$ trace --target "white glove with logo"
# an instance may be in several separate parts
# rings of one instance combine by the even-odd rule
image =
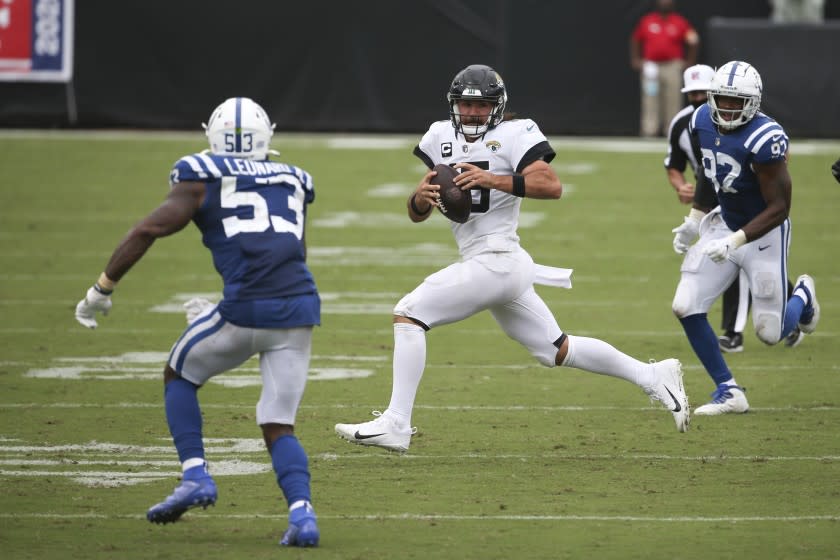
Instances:
[[[102,293],[94,286],[89,289],[84,299],[79,302],[76,307],[75,314],[76,319],[79,323],[88,328],[94,329],[98,326],[95,316],[96,312],[100,312],[104,315],[107,315],[112,306],[111,295]]]
[[[707,255],[710,259],[716,263],[721,263],[728,258],[731,253],[741,246],[746,243],[746,237],[742,229],[726,237],[709,241],[703,249],[703,253]]]
[[[183,304],[186,315],[187,323],[190,324],[208,308],[214,306],[215,304],[204,298],[193,298]]]
[[[691,245],[697,238],[699,231],[699,220],[696,220],[690,216],[684,217],[684,223],[671,231],[676,234],[673,241],[673,245],[674,249],[677,254],[685,254]]]

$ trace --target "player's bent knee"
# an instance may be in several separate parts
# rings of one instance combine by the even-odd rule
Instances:
[[[688,295],[687,290],[678,287],[672,302],[672,311],[677,318],[683,318],[691,314],[692,306],[692,302]]]
[[[558,351],[557,349],[552,347],[552,349],[548,353],[542,352],[532,352],[532,354],[542,366],[549,367],[554,367],[556,364],[556,358]]]
[[[781,323],[778,316],[771,314],[761,314],[754,319],[757,338],[767,345],[774,345],[780,341],[781,337]]]

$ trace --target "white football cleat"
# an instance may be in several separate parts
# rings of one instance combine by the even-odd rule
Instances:
[[[796,283],[796,289],[803,287],[808,293],[810,297],[810,302],[806,305],[806,309],[810,306],[812,310],[809,319],[804,312],[800,319],[807,319],[807,322],[799,322],[799,327],[803,333],[810,334],[814,332],[820,317],[820,307],[816,297],[814,278],[806,274],[799,277]]]
[[[356,444],[381,447],[387,449],[404,453],[409,448],[411,436],[418,430],[407,426],[400,426],[386,413],[374,410],[372,414],[378,418],[370,421],[358,424],[335,424],[335,431],[342,438]]]
[[[663,361],[652,363],[656,380],[654,385],[644,389],[646,394],[653,400],[661,402],[672,412],[678,432],[686,432],[690,421],[690,409],[688,399],[684,389],[681,363],[675,359],[668,359]]]
[[[745,395],[745,388],[735,385],[731,385],[721,384],[712,394],[712,401],[699,407],[695,411],[695,415],[718,415],[730,413],[746,413],[749,409],[749,405]]]

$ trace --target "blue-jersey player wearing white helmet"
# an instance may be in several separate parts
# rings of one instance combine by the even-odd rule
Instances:
[[[108,313],[112,305],[111,296],[116,284],[158,239],[182,230],[191,220],[198,227],[224,285],[224,297],[218,305],[193,301],[188,304],[189,325],[173,346],[164,371],[166,417],[183,469],[182,481],[168,498],[148,509],[147,519],[154,523],[175,522],[190,508],[215,504],[218,490],[206,464],[202,435],[202,418],[196,391],[213,376],[237,367],[258,353],[264,386],[255,412],[271,458],[278,483],[290,507],[289,525],[279,544],[295,546],[317,546],[320,534],[312,505],[307,455],[294,435],[295,416],[304,391],[310,359],[313,326],[320,324],[320,298],[305,261],[304,223],[307,205],[315,199],[311,176],[301,168],[268,160],[274,127],[263,109],[249,98],[229,98],[214,110],[205,128],[211,150],[186,156],[176,162],[170,174],[170,192],[165,201],[132,229],[115,250],[99,280],[76,307],[76,318],[82,325],[96,329],[96,312]]]
[[[744,269],[753,298],[752,317],[758,339],[770,345],[778,343],[798,327],[806,334],[813,333],[821,316],[813,279],[808,274],[798,277],[792,296],[787,298],[787,269],[791,227],[789,216],[792,184],[787,165],[788,138],[783,128],[773,119],[759,111],[762,93],[762,81],[756,69],[746,62],[732,61],[719,68],[712,79],[707,103],[696,110],[689,124],[689,133],[694,136],[706,177],[717,192],[718,206],[711,210],[695,205],[684,224],[675,229],[674,247],[686,253],[672,307],[680,321],[695,352],[716,385],[711,402],[697,408],[694,414],[709,415],[746,412],[749,408],[743,387],[738,385],[724,359],[706,315],[710,306]],[[691,245],[699,233],[699,241]]]

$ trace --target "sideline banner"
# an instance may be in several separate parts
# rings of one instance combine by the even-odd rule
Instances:
[[[0,81],[35,81],[68,82],[72,79],[73,61],[73,16],[74,0],[0,0]]]

